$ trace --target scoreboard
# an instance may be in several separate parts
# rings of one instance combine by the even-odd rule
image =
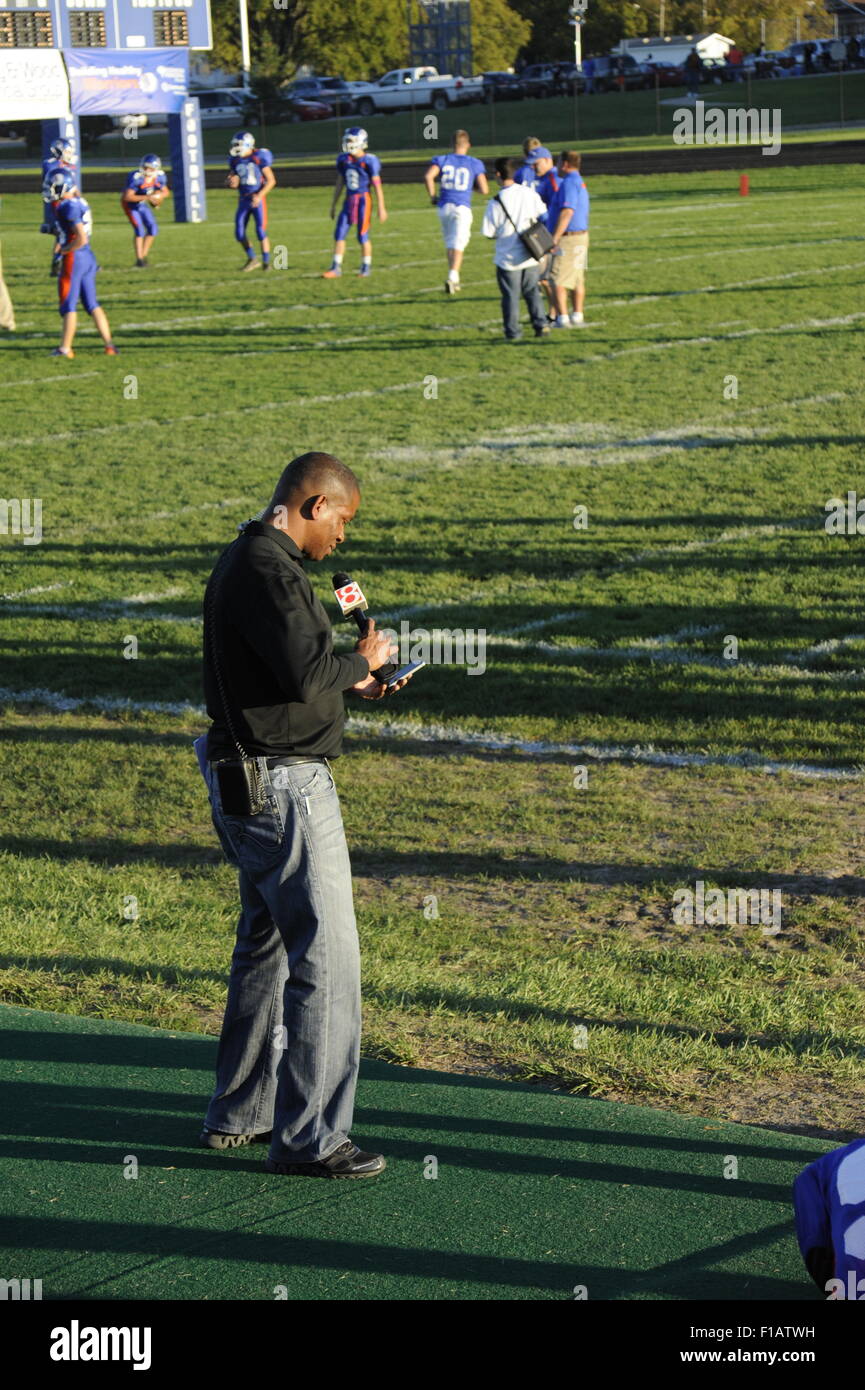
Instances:
[[[212,38],[209,0],[49,0],[40,6],[32,0],[0,0],[0,50],[29,48],[98,49],[129,50],[162,48],[210,49]]]

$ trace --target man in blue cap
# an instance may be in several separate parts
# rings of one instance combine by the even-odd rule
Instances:
[[[561,328],[582,325],[589,235],[589,195],[580,173],[581,157],[577,151],[567,150],[560,157],[561,180],[548,208],[547,227],[561,253],[552,257],[550,278],[555,293],[557,313],[556,325]],[[573,310],[568,314],[568,293],[572,298]]]

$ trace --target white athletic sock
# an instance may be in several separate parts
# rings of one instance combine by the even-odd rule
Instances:
[[[371,265],[371,253],[364,253],[362,259],[364,264]]]
[[[343,254],[339,253],[334,253],[333,258],[333,268],[337,268],[341,266],[343,259]]]
[[[457,269],[451,268],[448,273],[448,280],[452,282],[458,283],[460,278],[459,272]]]

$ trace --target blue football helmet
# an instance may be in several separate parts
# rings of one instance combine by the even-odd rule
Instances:
[[[47,202],[56,201],[72,192],[75,187],[75,178],[71,170],[60,168],[46,175],[42,185],[43,200]]]
[[[52,142],[49,148],[49,152],[52,157],[57,160],[69,164],[74,164],[76,161],[76,153],[75,142],[71,139],[64,137],[60,137]]]
[[[255,148],[255,139],[253,134],[249,132],[238,132],[233,137],[231,143],[229,152],[231,156],[246,156],[251,154]]]
[[[162,170],[161,160],[159,156],[155,154],[146,154],[140,162],[140,168],[141,172],[154,174]]]
[[[355,155],[361,154],[368,149],[368,134],[363,128],[355,127],[346,129],[342,142],[342,149],[344,153]]]

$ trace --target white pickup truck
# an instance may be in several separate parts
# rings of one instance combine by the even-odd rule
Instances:
[[[483,96],[483,83],[481,78],[465,78],[439,74],[435,67],[408,67],[390,71],[372,84],[352,84],[355,88],[358,114],[367,117],[377,112],[411,108],[443,110],[450,106],[481,100]]]

